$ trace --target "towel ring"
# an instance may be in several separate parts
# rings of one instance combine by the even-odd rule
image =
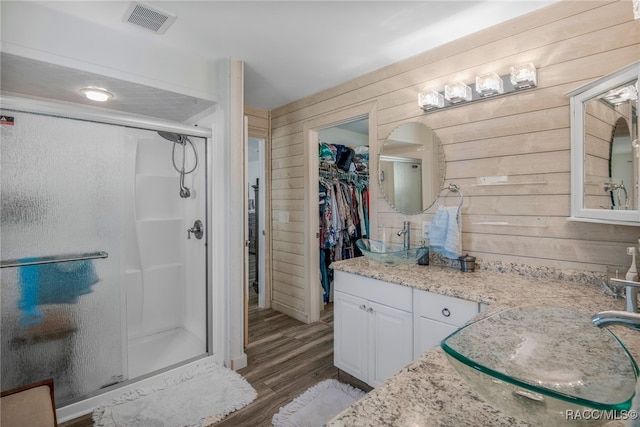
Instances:
[[[458,208],[459,209],[461,208],[463,203],[464,197],[458,185],[451,183],[446,187],[441,189],[438,194],[436,198],[436,204],[439,208],[444,206],[440,205],[439,200],[443,191],[446,191],[458,193],[460,197]]]

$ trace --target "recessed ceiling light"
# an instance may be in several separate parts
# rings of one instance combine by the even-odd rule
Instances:
[[[113,98],[115,96],[109,92],[105,89],[96,87],[88,87],[80,90],[87,98],[94,101],[103,102],[107,101]]]

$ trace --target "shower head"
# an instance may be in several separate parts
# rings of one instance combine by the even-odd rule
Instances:
[[[173,142],[172,157],[173,166],[180,176],[180,197],[185,198],[191,197],[191,191],[184,183],[185,175],[192,173],[196,170],[198,163],[198,154],[195,146],[188,136],[171,132],[157,131],[158,134],[165,139]],[[191,146],[195,161],[193,167],[187,171],[185,170],[186,158],[186,154],[187,142]],[[175,154],[176,148],[176,144],[180,144],[182,147],[182,164],[180,168],[176,163]]]
[[[165,139],[175,143],[184,144],[186,139],[186,136],[171,132],[157,131],[158,134]]]

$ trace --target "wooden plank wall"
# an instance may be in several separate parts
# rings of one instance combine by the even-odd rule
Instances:
[[[463,249],[481,259],[565,269],[605,271],[607,265],[629,265],[625,247],[639,244],[640,228],[567,221],[570,211],[570,113],[567,92],[630,63],[640,58],[640,19],[634,22],[631,1],[563,1],[360,77],[333,88],[276,109],[272,111],[272,151],[273,279],[274,299],[294,311],[304,309],[301,288],[305,262],[316,262],[302,259],[304,239],[303,216],[311,214],[303,210],[303,194],[313,189],[304,188],[303,127],[305,121],[365,102],[377,101],[378,144],[382,143],[394,128],[403,122],[420,121],[433,128],[444,145],[446,160],[446,183],[457,183],[464,193],[463,220]],[[460,79],[470,84],[477,75],[491,71],[507,75],[510,66],[533,61],[538,71],[538,88],[430,114],[423,113],[417,106],[417,93],[429,89],[443,90],[445,84]],[[394,212],[383,199],[378,202],[378,224],[399,230],[404,220],[411,220],[414,243],[419,238],[420,224],[433,216],[433,208],[421,215],[407,217]],[[479,177],[507,176],[509,185],[478,185]],[[288,223],[278,222],[279,215],[288,215]],[[445,200],[444,204],[454,203],[454,199]]]
[[[269,111],[256,108],[245,105],[245,115],[248,119],[249,135],[251,137],[268,139],[270,128],[270,115]]]

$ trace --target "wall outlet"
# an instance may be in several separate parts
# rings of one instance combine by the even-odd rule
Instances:
[[[422,224],[422,237],[423,239],[427,239],[429,238],[428,233],[428,229],[430,224],[431,223],[427,221],[423,221]]]

